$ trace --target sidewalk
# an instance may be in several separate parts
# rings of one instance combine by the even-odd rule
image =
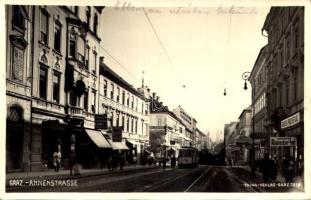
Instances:
[[[273,183],[268,184],[268,185],[263,183],[263,180],[262,173],[256,171],[256,177],[252,179],[250,178],[251,170],[249,166],[233,166],[232,168],[240,178],[248,183],[252,184],[257,185],[257,189],[262,192],[303,192],[304,190],[304,186],[302,177],[298,176],[295,177],[293,182],[294,186],[290,184],[291,185],[287,185],[285,182],[285,178],[280,175],[282,174],[278,173],[278,174],[275,182]]]
[[[38,179],[74,179],[83,177],[94,176],[102,174],[115,173],[121,172],[120,168],[115,168],[114,171],[110,171],[106,168],[101,169],[97,168],[98,169],[81,169],[81,173],[80,175],[70,176],[70,170],[60,170],[59,172],[55,172],[53,168],[47,171],[27,172],[7,173],[6,176],[6,182],[13,179],[17,180]],[[129,166],[125,166],[122,171],[128,171],[138,169],[151,168],[155,168],[159,166],[151,166],[145,165],[147,166],[137,165],[135,166],[133,165]]]

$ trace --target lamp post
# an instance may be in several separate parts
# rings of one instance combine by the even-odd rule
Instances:
[[[255,116],[255,104],[254,106],[255,92],[256,87],[255,84],[255,80],[252,86],[253,91],[252,94],[252,134],[251,132],[250,136],[252,140],[251,153],[251,158],[250,163],[252,167],[254,165],[255,157],[255,120],[254,122]],[[249,78],[251,73],[249,72],[245,72],[242,74],[242,78],[244,81],[244,88],[242,89],[246,90],[248,89],[247,86],[247,81],[249,81]]]

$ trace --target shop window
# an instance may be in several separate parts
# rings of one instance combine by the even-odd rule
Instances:
[[[21,108],[20,108],[16,106],[12,106],[14,107],[10,107],[8,118],[8,120],[12,121],[13,122],[18,122],[22,121],[22,112]]]

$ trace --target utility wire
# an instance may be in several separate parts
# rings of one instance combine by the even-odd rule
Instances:
[[[172,61],[169,55],[160,38],[158,34],[149,17],[146,11],[145,10],[144,6],[143,9],[145,16],[147,19],[157,39],[160,45],[168,59],[170,65],[177,76],[177,77],[179,81],[181,80],[179,75],[176,70]]]
[[[121,63],[112,55],[107,51],[109,50],[107,50],[101,45],[99,46],[105,51],[108,56],[109,56],[120,66],[130,75],[137,81],[138,81],[139,84],[140,80],[135,76]]]

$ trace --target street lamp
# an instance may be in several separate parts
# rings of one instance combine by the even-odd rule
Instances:
[[[255,97],[255,80],[252,86],[253,91],[252,94],[253,99],[252,110],[252,134],[251,132],[250,136],[252,140],[251,155],[251,162],[250,160],[252,166],[254,165],[255,157],[255,120],[254,122],[255,116],[255,107],[254,103]],[[249,78],[251,73],[249,72],[245,72],[242,74],[242,78],[244,81],[244,88],[242,89],[246,90],[248,89],[247,85],[247,81],[249,81]]]

